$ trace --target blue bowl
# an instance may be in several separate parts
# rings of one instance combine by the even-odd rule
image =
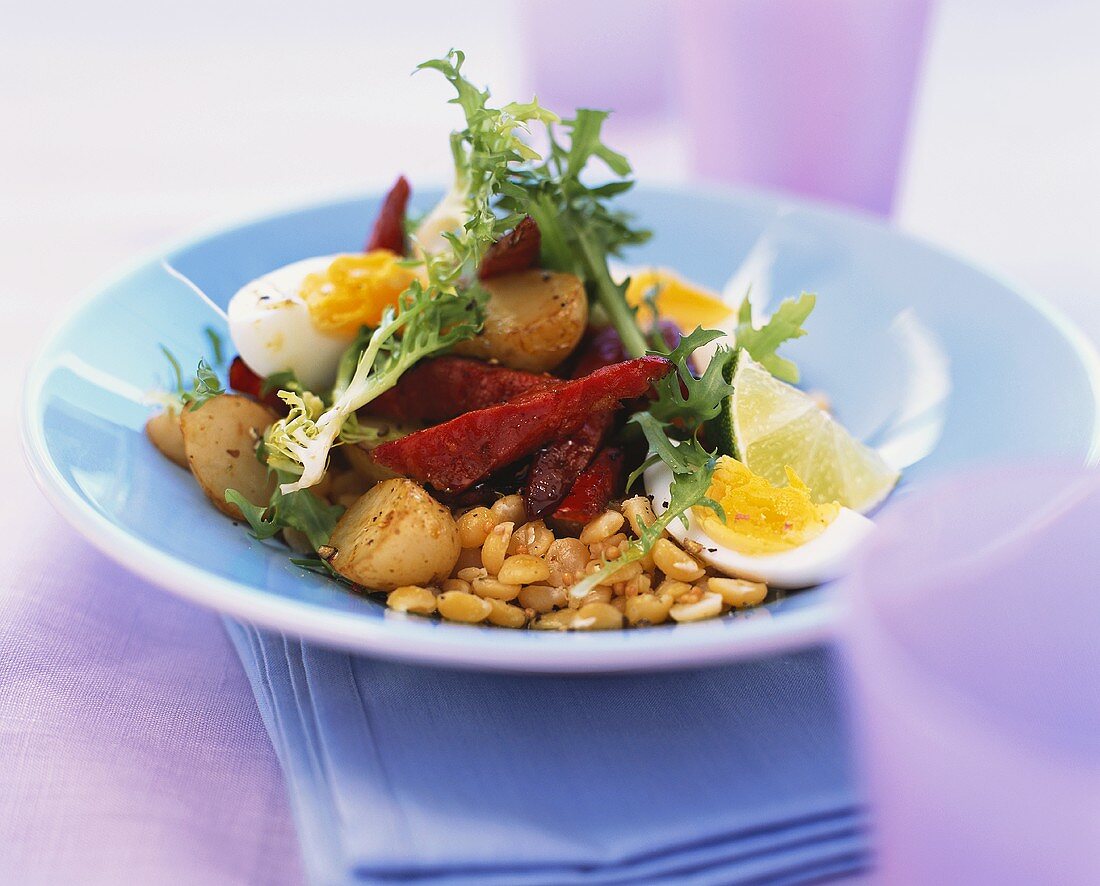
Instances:
[[[104,552],[156,584],[248,622],[364,653],[454,666],[549,672],[639,670],[712,664],[819,643],[835,629],[837,616],[830,585],[791,594],[759,610],[708,622],[607,633],[544,633],[442,623],[399,614],[289,563],[284,547],[256,541],[213,509],[190,476],[154,451],[141,430],[149,414],[142,392],[169,382],[160,344],[168,346],[187,367],[209,352],[203,327],[219,324],[213,312],[159,266],[164,258],[223,305],[242,284],[276,267],[310,256],[360,249],[379,202],[373,196],[331,202],[273,215],[200,237],[140,263],[81,301],[55,332],[31,369],[26,390],[24,431],[27,452],[41,486],[63,515]],[[805,290],[819,293],[807,336],[786,348],[803,369],[805,387],[826,390],[840,419],[857,435],[879,442],[929,372],[913,349],[900,343],[897,318],[904,315],[943,360],[952,390],[939,409],[932,435],[923,434],[928,454],[907,470],[896,494],[967,464],[1048,457],[1088,464],[1098,454],[1097,358],[1081,336],[1049,308],[962,262],[873,221],[838,210],[757,194],[639,188],[622,201],[655,231],[653,239],[626,258],[632,263],[665,265],[717,289],[762,239],[773,256],[769,290],[778,299]],[[413,209],[424,210],[433,202],[428,194]]]

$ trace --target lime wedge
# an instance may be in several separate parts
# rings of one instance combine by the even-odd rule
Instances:
[[[835,501],[858,512],[867,512],[885,499],[896,484],[900,474],[889,467],[878,453],[857,440],[838,422],[822,409],[805,393],[775,378],[744,351],[739,351],[733,378],[734,391],[729,400],[729,416],[737,457],[753,472],[768,479],[774,485],[784,485],[786,481],[785,467],[790,466],[811,491],[812,500],[819,503]]]

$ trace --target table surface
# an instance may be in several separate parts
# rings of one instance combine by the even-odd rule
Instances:
[[[526,94],[516,3],[453,14],[453,5],[429,0],[387,13],[385,27],[361,4],[336,0],[311,4],[311,13],[271,20],[266,4],[201,2],[167,8],[118,0],[85,8],[50,0],[4,11],[12,25],[0,34],[0,103],[7,125],[0,147],[0,318],[5,375],[17,380],[36,342],[72,296],[135,254],[228,218],[343,191],[385,187],[399,169],[416,182],[439,182],[448,160],[441,135],[454,124],[439,83],[392,78],[455,44],[467,49],[473,73],[503,95]],[[13,427],[0,438],[5,464],[14,465],[0,508],[9,529],[0,589],[0,844],[16,849],[0,862],[0,880],[111,882],[122,872],[141,882],[299,883],[302,875],[278,768],[240,667],[217,618],[134,580],[93,551],[52,513],[24,472]],[[1100,251],[1094,247],[1100,219],[1100,113],[1094,98],[1100,75],[1100,8],[1087,1],[943,0],[935,18],[896,217],[897,225],[1006,275],[1051,300],[1100,341]],[[674,120],[635,121],[618,126],[618,140],[646,180],[681,181],[688,177],[682,134]]]

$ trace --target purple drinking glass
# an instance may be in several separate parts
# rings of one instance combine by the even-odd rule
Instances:
[[[886,516],[860,567],[842,589],[843,649],[851,680],[857,754],[867,785],[879,881],[892,884],[971,883],[1100,883],[1100,581],[1100,472],[1069,466],[1014,465],[975,472],[911,495]]]
[[[694,172],[707,178],[770,188],[853,205],[887,216],[891,212],[932,0],[692,0],[678,7],[680,92],[688,126]]]
[[[671,46],[672,0],[561,0],[550,7],[533,3],[521,3],[524,50],[533,89],[543,105],[566,116],[579,107],[614,111],[613,120],[661,117],[670,111],[674,98]]]

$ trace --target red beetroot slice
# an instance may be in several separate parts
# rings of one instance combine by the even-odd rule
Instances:
[[[619,403],[608,409],[592,413],[581,427],[568,436],[551,442],[534,456],[524,490],[526,509],[532,520],[553,510],[565,497],[577,479],[589,464],[612,430]],[[572,378],[581,378],[600,368],[625,360],[622,344],[617,332],[611,326],[589,332],[581,347],[579,357],[572,371]]]
[[[478,270],[478,277],[482,280],[529,269],[535,265],[539,256],[541,245],[541,233],[536,222],[526,215],[513,230],[503,236],[489,247],[481,261]]]
[[[554,520],[582,526],[605,511],[613,498],[622,493],[624,457],[622,451],[616,447],[603,448],[577,479],[568,495],[553,513]]]
[[[666,375],[673,368],[665,358],[648,356],[603,368],[590,375],[545,391],[529,392],[502,404],[462,415],[449,421],[377,447],[372,453],[376,462],[398,473],[450,493],[460,492],[499,469],[529,454],[548,441],[572,433],[594,412],[608,409],[621,400],[641,396],[654,381]]]
[[[594,327],[589,328],[578,350],[578,357],[571,372],[571,377],[578,378],[585,376],[600,368],[620,362],[628,359],[619,334],[612,326],[598,328]]]
[[[544,390],[560,386],[564,382],[551,376],[511,369],[468,358],[446,356],[422,361],[403,375],[395,386],[365,406],[366,413],[409,424],[437,424],[469,412],[500,404],[529,391]]]
[[[279,412],[285,414],[287,410],[286,404],[279,398],[275,390],[263,395],[263,379],[244,363],[243,359],[239,356],[235,356],[230,365],[228,373],[229,388],[252,397]]]
[[[542,517],[562,501],[585,469],[614,427],[618,405],[591,414],[581,427],[568,436],[554,441],[539,451],[533,459],[524,490],[526,509],[531,519]]]
[[[409,183],[404,176],[400,176],[385,197],[371,233],[365,247],[366,252],[378,249],[387,249],[399,255],[405,255],[405,231],[404,227],[406,207],[411,191]]]

